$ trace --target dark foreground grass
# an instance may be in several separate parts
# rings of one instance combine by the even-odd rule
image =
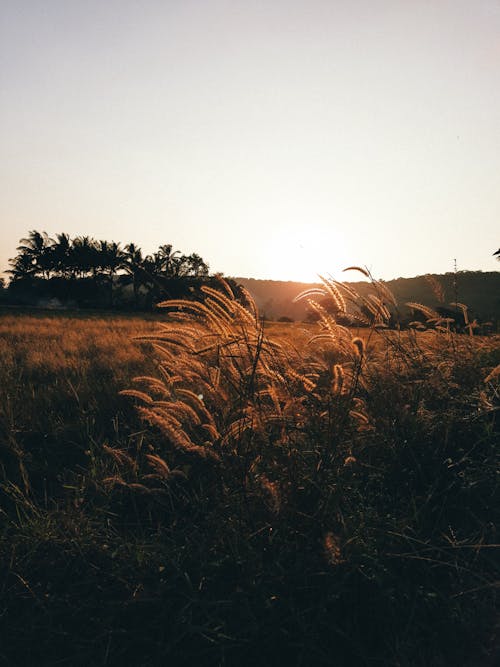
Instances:
[[[373,368],[363,392],[370,428],[359,430],[350,425],[326,433],[311,418],[300,448],[267,458],[266,451],[238,453],[218,464],[183,452],[166,450],[163,436],[139,422],[128,398],[119,395],[135,375],[156,374],[156,361],[147,344],[131,343],[131,337],[151,331],[152,324],[135,320],[35,319],[19,316],[1,319],[0,397],[1,472],[0,491],[0,665],[360,665],[429,666],[498,664],[499,500],[499,380],[483,381],[500,359],[494,344],[472,346],[444,370],[431,359],[402,374],[382,363]],[[151,479],[147,455],[163,455],[177,474]]]

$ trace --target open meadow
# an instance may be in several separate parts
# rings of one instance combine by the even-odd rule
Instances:
[[[294,665],[493,666],[499,658],[498,619],[499,546],[500,338],[459,335],[428,311],[417,329],[402,331],[384,329],[385,307],[375,284],[371,326],[343,327],[317,303],[318,324],[261,323],[249,304],[238,304],[229,290],[207,288],[204,303],[175,302],[154,316],[6,311],[0,313],[0,665]],[[355,296],[330,283],[324,292],[343,306]]]
[[[500,667],[500,0],[329,0],[84,0],[2,0],[0,14],[0,177],[0,667]]]

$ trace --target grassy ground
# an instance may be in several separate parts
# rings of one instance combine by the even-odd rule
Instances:
[[[266,346],[259,330],[242,329],[243,347],[221,359],[228,347],[195,354],[204,362],[189,374],[184,350],[164,341],[166,352],[132,338],[157,332],[157,322],[134,317],[66,317],[16,313],[0,316],[0,635],[0,665],[392,665],[397,666],[494,665],[498,659],[499,504],[499,376],[484,380],[500,362],[499,342],[431,332],[403,334],[367,331],[361,356],[355,344],[350,354],[331,338],[305,345],[316,329],[309,325],[268,325],[270,338],[283,344],[285,352]],[[201,439],[200,426],[183,424],[178,406],[211,412],[212,435]],[[137,375],[162,378],[162,387],[145,384],[144,398],[119,395]],[[180,388],[209,380],[202,400],[181,397]],[[179,422],[187,439],[177,443],[168,429]],[[133,405],[153,411],[145,423]]]

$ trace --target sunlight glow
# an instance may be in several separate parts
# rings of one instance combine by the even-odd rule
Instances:
[[[197,252],[217,271],[233,276],[310,281],[322,272],[335,273],[347,265],[370,265],[376,275],[385,279],[452,270],[454,257],[460,269],[499,270],[496,258],[500,204],[499,60],[500,16],[491,0],[434,3],[289,1],[267,3],[201,2],[38,2],[4,2],[0,33],[3,97],[10,102],[1,107],[2,159],[0,163],[0,271],[6,269],[18,243],[31,229],[138,244],[146,252],[168,243],[185,253]]]
[[[314,226],[305,226],[301,228],[296,228],[283,239],[275,239],[271,247],[273,251],[269,260],[268,266],[264,268],[265,274],[274,279],[287,280],[302,282],[318,282],[320,275],[330,275],[337,279],[342,279],[342,269],[349,265],[350,260],[342,236],[332,231],[324,231],[319,233]]]

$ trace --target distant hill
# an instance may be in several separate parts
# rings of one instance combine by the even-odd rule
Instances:
[[[395,296],[404,315],[405,311],[404,302],[412,301],[435,307],[439,305],[447,306],[455,300],[454,280],[456,276],[458,301],[467,305],[472,315],[483,321],[500,321],[500,272],[462,271],[457,273],[431,274],[441,285],[444,293],[444,303],[440,304],[430,285],[429,276],[419,276],[412,278],[400,278],[385,282]],[[303,320],[307,314],[307,304],[303,301],[294,304],[293,299],[303,291],[313,286],[313,284],[288,281],[263,280],[248,278],[235,278],[235,280],[246,288],[254,298],[262,315],[269,319],[278,319],[282,317],[289,317],[295,320]],[[362,282],[349,283],[362,293],[368,291],[369,283]]]

